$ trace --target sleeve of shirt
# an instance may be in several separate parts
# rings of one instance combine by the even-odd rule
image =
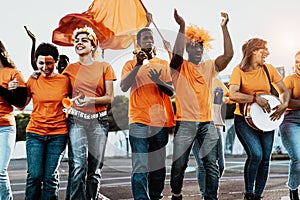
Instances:
[[[229,85],[240,85],[241,83],[241,78],[240,69],[237,67],[235,67],[232,72],[229,82]]]
[[[105,70],[105,80],[111,80],[115,81],[116,79],[116,77],[113,69],[111,65],[108,64]]]
[[[266,65],[269,72],[271,81],[272,83],[276,83],[282,80],[283,78],[280,73],[279,73],[275,67],[269,64]]]
[[[284,80],[284,82],[287,88],[289,89],[293,89],[293,80],[291,76],[287,76]]]
[[[127,61],[124,66],[122,70],[122,76],[121,74],[122,78],[122,79],[126,77],[131,71],[133,69],[133,65],[134,66],[132,61]]]
[[[13,76],[13,80],[15,77],[19,84],[19,87],[26,87],[25,81],[24,78],[20,72],[21,71],[15,70]]]

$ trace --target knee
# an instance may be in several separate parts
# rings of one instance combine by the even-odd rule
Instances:
[[[261,162],[263,158],[262,153],[258,152],[252,152],[252,153],[249,157],[252,162],[255,162],[260,163]],[[267,160],[269,160],[268,158]]]
[[[172,169],[171,167],[172,172],[179,173],[184,173],[184,172],[187,167],[187,163],[185,162],[180,162],[178,159],[176,162],[175,160],[172,164]]]

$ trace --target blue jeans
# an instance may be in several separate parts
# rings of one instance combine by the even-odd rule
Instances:
[[[213,122],[195,122],[177,121],[173,143],[173,160],[171,172],[171,183],[172,193],[176,194],[180,194],[183,186],[183,182],[185,170],[186,169],[191,149],[195,139],[199,141],[200,147],[199,155],[202,159],[203,163],[206,173],[206,179],[205,198],[209,198],[214,200],[218,199],[217,195],[218,191],[219,179],[219,171],[217,163],[217,156],[218,158],[217,149],[217,145],[219,138],[217,131]]]
[[[129,138],[132,151],[132,173],[131,177],[132,189],[133,195],[135,200],[156,200],[162,198],[161,194],[164,188],[164,184],[166,173],[165,163],[166,155],[166,149],[165,147],[168,142],[168,134],[169,128],[148,126],[143,124],[138,123],[134,123],[129,125]]]
[[[41,199],[46,200],[53,200],[58,199],[59,181],[58,167],[63,157],[66,146],[68,136],[66,134],[58,135],[46,136],[42,136],[33,133],[27,132],[26,135],[26,143],[27,163],[28,167],[27,174],[26,185],[25,200],[37,200]]]
[[[257,130],[255,130],[248,125],[243,116],[235,115],[234,123],[237,136],[245,150],[247,155],[247,159],[245,163],[244,170],[244,175],[245,193],[254,193],[261,196],[264,190],[268,177],[270,160],[274,138],[274,131],[264,132]]]
[[[13,151],[15,142],[16,134],[16,130],[15,126],[1,126],[0,129],[0,139],[1,143],[0,148],[0,153],[1,157],[0,162],[0,200],[10,200],[12,197],[12,193],[10,185],[10,183],[8,175],[7,170]]]
[[[192,150],[194,156],[197,163],[197,178],[201,194],[204,198],[205,194],[205,190],[206,186],[205,180],[206,182],[206,174],[204,166],[200,156],[200,142],[199,144],[198,140],[195,140]],[[219,176],[220,178],[223,174],[225,166],[225,162],[222,139],[222,133],[223,127],[217,127],[218,135],[219,133],[218,148],[218,158],[219,172]]]
[[[68,154],[69,152],[69,174],[67,190],[66,199],[78,199],[82,200],[89,199],[97,199],[99,189],[100,185],[101,174],[101,170],[103,166],[103,162],[108,133],[108,118],[109,117],[105,116],[99,119],[83,119],[72,116],[70,117],[74,120],[70,120],[69,135]]]
[[[280,130],[282,142],[284,146],[287,151],[290,158],[290,162],[288,180],[288,185],[292,190],[296,190],[299,187],[300,183],[300,129],[300,110],[296,110],[294,111],[286,111],[284,120],[282,124],[280,126]]]

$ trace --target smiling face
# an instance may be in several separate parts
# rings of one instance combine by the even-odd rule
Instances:
[[[261,66],[264,65],[265,61],[265,58],[270,54],[267,47],[262,48],[258,49],[253,52],[253,57],[252,57],[254,62]]]
[[[92,53],[93,46],[91,41],[88,37],[88,34],[86,33],[81,33],[77,35],[74,41],[75,52],[79,55],[82,56],[87,55],[91,53]]]
[[[300,53],[297,53],[296,57],[295,55],[295,73],[299,75],[300,75]]]
[[[41,75],[45,77],[49,77],[53,75],[54,74],[53,70],[54,72],[55,65],[55,61],[52,56],[44,56],[40,55],[37,57],[37,61],[36,63],[38,68],[41,73]]]

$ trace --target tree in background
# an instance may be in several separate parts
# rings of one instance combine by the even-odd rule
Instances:
[[[26,139],[26,128],[28,123],[30,119],[30,114],[22,113],[15,115],[16,125],[16,127],[17,131],[16,129],[17,134],[16,137],[16,141],[25,141]]]
[[[111,105],[110,104],[108,109],[109,131],[127,130],[128,128],[128,110],[129,100],[126,96],[120,95],[116,96],[115,95],[113,103]]]

